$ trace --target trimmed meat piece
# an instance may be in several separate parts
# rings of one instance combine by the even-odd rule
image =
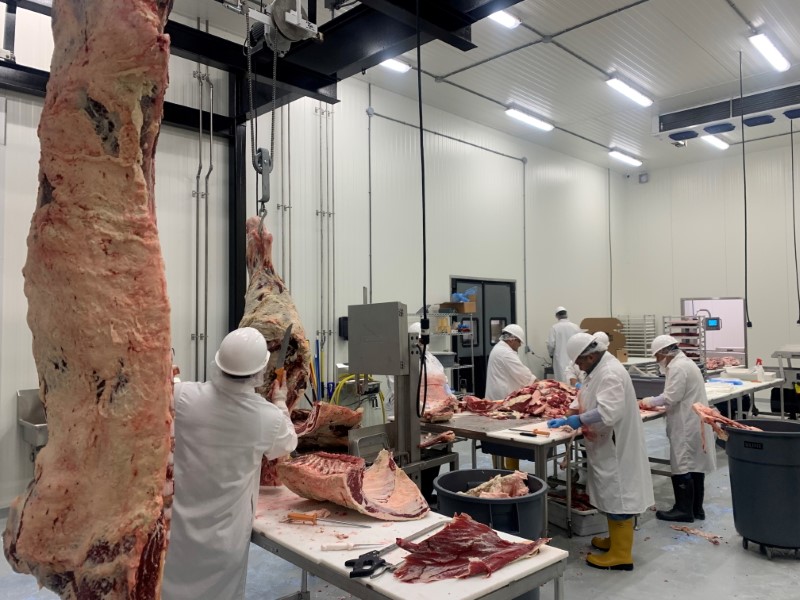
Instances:
[[[389,452],[382,450],[371,467],[366,468],[363,458],[346,455],[339,455],[322,452],[304,455],[278,464],[277,469],[281,480],[286,487],[300,496],[308,499],[331,502],[379,519],[392,521],[420,519],[430,510],[416,485],[411,480],[394,462]]]
[[[47,93],[38,131],[41,144],[39,193],[28,239],[28,257],[23,271],[40,393],[47,414],[49,441],[37,457],[33,482],[11,507],[3,542],[4,553],[15,571],[34,574],[40,584],[67,599],[151,599],[160,597],[160,580],[167,545],[172,488],[171,442],[171,379],[170,320],[164,268],[156,225],[154,197],[154,157],[168,76],[169,40],[163,31],[172,2],[152,0],[109,2],[97,0],[56,0],[53,5],[54,50]]]
[[[445,388],[447,381],[446,375],[438,373],[434,373],[427,376],[427,392],[424,384],[420,387],[419,394],[420,407],[425,399],[425,411],[424,409],[422,420],[428,422],[442,422],[450,420],[453,416],[457,408],[457,401],[454,395],[446,393]]]
[[[518,543],[502,540],[492,528],[473,520],[468,514],[457,514],[444,529],[419,543],[408,542],[400,538],[396,539],[398,546],[410,552],[400,567],[394,571],[394,576],[404,582],[428,582],[454,578],[466,578],[478,574],[484,574],[488,577],[491,573],[516,560],[535,555],[541,546],[549,542],[551,538],[541,538],[535,541]]]
[[[437,435],[429,434],[423,437],[418,447],[422,449],[431,447],[437,444],[448,443],[455,441],[455,433],[452,431],[447,431]]]
[[[265,336],[270,355],[264,386],[256,390],[267,399],[270,397],[276,369],[283,366],[286,370],[287,406],[291,411],[305,392],[309,376],[310,352],[303,326],[289,291],[282,279],[275,271],[271,255],[273,238],[257,215],[249,218],[246,223],[247,242],[246,246],[247,266],[249,278],[244,315],[240,322],[239,327],[254,327]],[[260,485],[280,485],[276,470],[276,462],[263,458]],[[292,323],[292,331],[284,365],[275,365],[285,331]]]
[[[307,448],[347,448],[349,443],[348,436],[349,430],[360,426],[364,411],[360,409],[355,411],[344,406],[334,405],[327,402],[316,402],[311,410],[293,410],[291,416],[298,438],[298,447],[302,449]]]
[[[530,490],[527,485],[528,474],[519,470],[507,475],[498,475],[487,481],[460,494],[482,498],[507,498],[518,497],[531,494]]]

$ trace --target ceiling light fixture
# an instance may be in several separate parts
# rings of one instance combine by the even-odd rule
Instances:
[[[725,150],[729,148],[729,144],[717,137],[713,135],[704,135],[700,138],[707,143],[721,150]]]
[[[638,167],[642,165],[642,161],[635,158],[627,154],[615,149],[609,151],[609,156],[634,167]]]
[[[616,90],[643,107],[648,107],[653,104],[653,100],[646,96],[623,81],[616,77],[612,77],[606,81],[609,86]]]
[[[770,39],[763,32],[755,35],[750,36],[749,40],[753,45],[770,63],[777,71],[783,72],[790,68],[791,64],[776,47]]]
[[[509,116],[529,125],[545,131],[551,131],[554,129],[554,125],[543,120],[535,116],[512,105],[507,108],[505,112]]]
[[[489,15],[489,18],[503,26],[510,29],[513,29],[520,25],[521,21],[509,13],[503,10],[501,10],[496,12]]]
[[[391,58],[393,59],[388,59],[380,63],[382,66],[400,73],[404,73],[408,72],[412,67],[408,64],[399,60]]]

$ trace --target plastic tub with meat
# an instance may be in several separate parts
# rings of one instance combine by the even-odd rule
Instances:
[[[542,480],[529,474],[526,483],[531,494],[510,498],[481,498],[459,494],[486,482],[496,476],[512,474],[514,471],[486,469],[466,469],[446,473],[439,476],[434,482],[438,500],[437,512],[446,516],[452,516],[456,513],[467,513],[474,519],[491,527],[496,530],[515,535],[531,540],[541,538],[546,486]],[[539,590],[536,589],[513,600],[539,600]]]
[[[760,544],[762,551],[771,557],[771,548],[800,549],[800,520],[797,515],[797,500],[800,496],[800,423],[762,419],[740,420],[745,425],[758,427],[764,431],[754,431],[726,428],[729,438],[726,445],[729,464],[735,530],[743,537],[743,545],[746,549],[750,541]]]

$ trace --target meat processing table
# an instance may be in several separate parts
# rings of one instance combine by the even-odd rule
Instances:
[[[534,464],[534,475],[543,481],[547,482],[548,453],[557,446],[566,444],[571,440],[581,439],[582,436],[555,430],[551,431],[550,436],[529,437],[522,434],[526,432],[516,430],[525,429],[528,433],[535,428],[547,429],[543,419],[499,420],[469,413],[461,413],[456,415],[449,421],[442,423],[421,423],[422,430],[436,432],[453,431],[456,435],[475,440],[497,443],[499,445],[531,451]],[[571,533],[570,523],[571,501],[571,479],[568,472],[566,481],[567,493],[567,517],[568,533]],[[644,423],[664,416],[664,411],[640,411]],[[547,535],[549,527],[548,516],[548,501],[544,502],[542,535]],[[662,459],[651,459],[651,462],[662,462]]]
[[[723,402],[727,402],[728,412],[728,416],[734,419],[738,418],[738,414],[741,410],[742,404],[742,397],[747,394],[755,394],[755,392],[761,391],[780,386],[784,383],[785,379],[776,379],[771,381],[761,382],[744,381],[741,385],[737,385],[721,383],[706,383],[706,392],[709,405],[715,405]],[[732,401],[738,398],[737,409],[737,415],[733,415],[731,411]]]
[[[366,600],[428,600],[432,598],[458,600],[511,600],[550,581],[554,582],[556,600],[564,599],[563,579],[568,553],[563,550],[545,545],[536,556],[515,561],[486,577],[479,576],[466,579],[451,579],[429,583],[407,583],[399,581],[390,572],[375,578],[349,578],[349,568],[344,566],[345,561],[372,549],[341,551],[320,551],[320,544],[338,542],[345,536],[348,543],[379,543],[378,549],[394,542],[397,537],[407,536],[437,522],[447,523],[450,518],[431,512],[421,519],[410,521],[380,521],[330,503],[303,499],[284,487],[261,487],[251,541],[279,557],[303,569],[303,585],[305,589],[305,572],[309,572],[358,598]],[[331,511],[331,519],[369,525],[369,529],[319,523],[315,525],[286,523],[281,521],[289,511],[306,512],[324,507]],[[397,549],[384,556],[388,563],[395,564],[406,555],[406,551]],[[504,539],[517,542],[528,541],[502,532],[497,533]],[[300,593],[288,598],[309,598],[304,588]]]

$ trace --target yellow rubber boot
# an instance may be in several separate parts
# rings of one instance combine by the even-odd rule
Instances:
[[[593,537],[591,541],[591,546],[596,549],[604,551],[608,551],[611,546],[611,541],[610,537]]]
[[[589,554],[587,558],[587,564],[593,567],[603,569],[624,570],[628,571],[633,570],[632,550],[633,542],[633,529],[634,521],[632,518],[624,521],[609,520],[610,548],[605,555]]]
[[[519,470],[519,459],[506,457],[504,459],[504,465],[506,470]]]

